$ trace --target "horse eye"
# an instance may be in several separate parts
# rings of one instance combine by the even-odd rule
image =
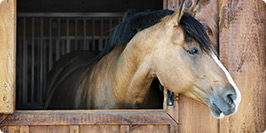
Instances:
[[[187,51],[188,53],[193,55],[198,54],[199,54],[199,49],[195,47]]]

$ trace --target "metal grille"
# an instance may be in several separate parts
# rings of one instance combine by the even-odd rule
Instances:
[[[54,63],[62,56],[70,52],[80,50],[96,51],[97,52],[101,51],[108,42],[111,29],[121,21],[122,15],[121,13],[18,13],[17,24],[17,52],[16,75],[16,109],[42,109],[42,105],[43,101],[42,94],[46,86],[45,85],[48,71],[52,68]]]

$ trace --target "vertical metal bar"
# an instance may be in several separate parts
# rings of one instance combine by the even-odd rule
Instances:
[[[27,60],[27,51],[28,47],[27,49],[26,34],[26,19],[24,16],[23,21],[23,92],[22,90],[23,94],[23,104],[26,104],[27,102],[27,97],[28,99],[27,93],[28,95],[27,84],[27,63],[28,65]]]
[[[35,39],[34,41],[35,33],[35,20],[36,19],[32,18],[32,52],[31,50],[32,54],[32,60],[31,58],[32,62],[31,66],[32,65],[31,67],[32,71],[31,75],[32,73],[31,78],[31,95],[32,105],[34,102],[34,93],[35,93],[34,88],[35,82],[34,84],[35,80],[35,76],[34,78],[35,72],[34,74],[35,70],[34,72],[35,62],[34,58],[35,56],[35,51],[34,53],[35,49],[35,41],[34,43]]]
[[[67,16],[66,21],[67,25],[66,23],[67,28],[66,26],[67,30],[66,44],[66,53],[69,53],[70,51],[70,46],[69,33],[69,19]]]
[[[22,63],[21,61],[23,58],[23,51],[22,53],[23,49],[23,39],[18,40],[19,43],[18,46],[19,50],[18,48],[19,55],[18,53],[17,61],[20,61],[20,62],[18,62],[19,68],[19,77],[18,81],[19,87],[18,96],[19,94],[19,103],[22,104],[23,102],[23,91],[22,93],[23,89],[23,83],[22,85],[23,81],[23,61]]]
[[[86,28],[87,30],[86,25],[87,18],[85,16],[84,21],[84,50],[86,47],[86,40],[87,38],[86,33],[87,32]]]
[[[60,52],[60,29],[61,31],[60,26],[61,24],[60,23],[61,19],[60,21],[60,16],[58,19],[58,33],[56,34],[58,34],[56,48],[56,62],[59,58]]]
[[[52,60],[53,51],[52,38],[52,19],[50,16],[49,21],[49,66],[48,70],[50,70],[52,67],[53,60],[52,62],[53,58]]]
[[[96,19],[92,18],[92,49],[94,52],[95,48],[95,20]]]
[[[102,50],[103,46],[103,35],[104,37],[103,32],[104,32],[103,29],[103,18],[101,18],[101,33],[100,40],[98,48],[98,50]]]
[[[75,52],[77,49],[77,44],[78,46],[77,42],[77,38],[78,34],[77,36],[78,28],[78,20],[79,19],[75,18]]]
[[[109,42],[111,40],[112,30],[113,26],[112,25],[112,18],[110,16],[109,23],[109,40],[108,38]]]
[[[42,99],[43,87],[43,80],[44,82],[43,76],[44,68],[43,70],[44,64],[43,58],[45,57],[43,57],[44,53],[43,48],[44,50],[43,41],[43,19],[41,16],[41,39],[40,37],[41,44],[41,48],[40,55],[41,53],[40,60],[40,90],[39,94],[40,92],[39,97],[39,102],[42,103]]]

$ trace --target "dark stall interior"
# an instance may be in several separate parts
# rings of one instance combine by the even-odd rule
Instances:
[[[35,109],[43,109],[43,99],[42,94],[46,86],[45,84],[47,74],[57,60],[64,55],[71,52],[79,50],[87,50],[98,54],[107,44],[112,30],[121,20],[124,12],[130,9],[140,12],[147,10],[158,10],[163,8],[163,0],[102,0],[19,0],[17,3],[17,31],[16,84],[16,109],[20,110]]]

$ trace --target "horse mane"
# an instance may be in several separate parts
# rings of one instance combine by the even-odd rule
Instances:
[[[150,27],[154,25],[159,22],[160,22],[160,20],[166,16],[171,15],[175,12],[174,11],[163,9],[165,10],[151,11],[147,11],[140,13],[135,13],[137,12],[131,10],[126,12],[124,15],[121,23],[115,27],[108,45],[97,55],[96,60],[101,60],[101,58],[108,54],[114,48],[119,45],[127,45],[128,42],[134,37],[137,32]],[[201,48],[202,48],[206,51],[210,51],[212,49],[210,45],[210,40],[202,24],[188,13],[185,12],[180,21],[180,23],[184,30],[186,38],[186,41],[190,41],[193,38],[199,43]]]

